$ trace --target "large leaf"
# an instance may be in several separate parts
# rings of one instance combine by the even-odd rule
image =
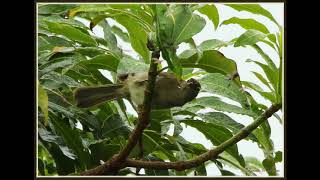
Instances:
[[[79,21],[78,21],[74,19],[66,19],[59,16],[53,15],[55,16],[51,16],[45,17],[41,20],[52,22],[55,23],[66,24],[74,27],[83,29],[84,30],[89,30],[89,28]]]
[[[217,28],[219,24],[219,14],[217,9],[215,5],[213,4],[208,5],[210,4],[206,5],[198,9],[199,12],[207,16],[213,23],[215,29],[217,29]]]
[[[208,51],[204,51],[199,60],[198,55],[199,54],[195,54],[190,57],[180,59],[182,67],[187,67],[200,68],[210,73],[220,73],[224,75],[231,75],[237,72],[237,68],[236,63],[232,60],[225,57],[221,52],[215,50],[212,50]],[[235,80],[239,85],[241,84],[238,76]]]
[[[112,138],[120,136],[127,137],[131,130],[131,129],[126,122],[122,119],[121,118],[119,114],[113,114],[108,117],[109,118],[103,119],[102,118],[102,123],[101,130],[102,138]]]
[[[261,56],[266,62],[270,68],[271,68],[273,72],[278,72],[278,70],[272,59],[260,48],[261,47],[256,44],[255,44],[251,46],[261,55]]]
[[[75,161],[71,159],[64,155],[59,146],[53,143],[46,142],[39,138],[39,143],[43,144],[46,148],[50,154],[50,155],[54,160],[56,167],[57,173],[60,175],[67,175],[75,171]]]
[[[119,145],[112,144],[108,144],[106,140],[102,140],[91,143],[90,142],[89,148],[91,152],[91,156],[93,160],[96,165],[100,165],[100,162],[101,160],[105,162],[106,161],[110,159],[114,154],[118,153],[120,149]]]
[[[228,130],[222,126],[217,125],[212,123],[208,123],[198,120],[184,120],[180,122],[182,122],[186,124],[195,128],[205,135],[207,139],[209,139],[213,145],[217,146],[232,137],[232,133]],[[241,158],[238,152],[237,144],[232,146],[225,150],[236,159],[240,161]]]
[[[204,76],[204,77],[200,79],[201,89],[211,93],[217,94],[231,99],[235,101],[240,103],[242,107],[246,108],[248,105],[247,99],[245,94],[241,91],[240,87],[236,85],[233,81],[228,80],[227,77],[221,74],[217,73],[211,73]]]
[[[223,113],[219,112],[211,112],[204,114],[200,114],[200,117],[205,121],[208,123],[212,123],[217,125],[222,126],[229,129],[234,134],[238,133],[241,129],[245,127],[245,126],[240,123],[237,122],[227,115]],[[251,134],[247,137],[253,141],[257,142],[258,141],[256,137],[252,134]]]
[[[247,60],[247,62],[252,62],[256,64],[261,67],[268,79],[272,85],[275,91],[277,90],[278,85],[279,73],[278,69],[275,69],[275,72],[270,65],[267,65],[260,62],[251,60]]]
[[[111,55],[107,54],[102,54],[104,55],[99,55],[94,57],[94,58],[87,60],[79,62],[78,65],[84,65],[87,67],[94,67],[97,69],[105,69],[113,72],[117,72],[117,68],[119,63],[119,59]]]
[[[66,145],[63,141],[63,139],[59,136],[58,136],[47,130],[45,128],[39,127],[38,130],[39,137],[40,137],[42,141],[53,143],[57,145],[63,154],[65,156],[73,160],[77,157],[74,153],[74,151],[66,146]]]
[[[115,20],[126,28],[129,34],[130,39],[132,48],[140,55],[141,55],[145,62],[150,62],[150,53],[148,48],[147,47],[147,33],[143,27],[134,19],[130,17],[126,16],[118,16],[114,18],[116,19]]]
[[[236,24],[240,25],[243,28],[247,30],[252,29],[254,29],[262,32],[263,33],[268,34],[269,32],[269,31],[266,27],[266,26],[259,22],[253,19],[243,19],[235,17],[233,17],[231,18],[226,20],[221,23],[221,25]]]
[[[46,21],[47,24],[50,31],[57,34],[62,35],[68,38],[68,39],[73,40],[82,44],[88,45],[91,46],[97,46],[97,42],[90,36],[75,28],[70,25],[64,24],[59,23],[55,22]]]
[[[225,42],[217,39],[210,39],[212,40],[207,40],[202,42],[197,48],[201,51],[203,52],[204,51],[212,50],[217,49],[221,47],[226,46],[229,44]]]
[[[236,10],[241,11],[246,11],[251,13],[260,15],[264,16],[268,18],[272,21],[278,25],[278,24],[270,12],[263,8],[258,4],[246,4],[243,3],[239,4],[225,4],[225,5],[230,7]]]
[[[223,111],[235,113],[245,115],[252,116],[250,117],[255,117],[258,115],[250,110],[244,109],[234,105],[228,104],[220,100],[221,99],[216,97],[210,96],[212,97],[202,97],[197,99],[186,105],[185,105],[186,107],[190,106],[199,105],[203,107],[208,107],[219,111]]]
[[[45,125],[47,125],[48,121],[48,96],[46,92],[43,88],[39,82],[38,83],[38,105],[42,111],[44,115]]]
[[[268,100],[270,100],[270,102],[275,102],[275,98],[273,93],[269,92],[262,91],[264,90],[261,87],[254,83],[246,81],[242,81],[242,84],[247,87],[248,87],[253,90],[257,92],[262,96]]]
[[[119,63],[118,67],[117,68],[117,73],[120,74],[131,73],[144,72],[148,70],[149,66],[146,64],[142,62],[127,56],[124,56]]]
[[[186,5],[180,5],[170,4],[168,8],[164,5],[157,5],[157,12],[159,27],[159,35],[162,42],[165,46],[177,46],[182,42],[189,39],[202,30],[205,25],[205,20],[199,16],[193,13],[190,8]]]
[[[118,27],[114,25],[114,26],[111,27],[112,32],[118,36],[124,41],[129,43],[130,41],[129,36],[126,32],[122,31],[123,30]]]
[[[249,29],[238,38],[234,45],[236,47],[248,45],[253,45],[260,41],[265,39],[267,36],[267,35],[259,31],[251,29]]]
[[[122,50],[118,47],[117,42],[116,36],[112,33],[111,27],[107,21],[105,19],[103,22],[102,20],[99,24],[103,29],[104,35],[104,39],[107,43],[107,48],[111,51],[116,55],[120,57],[122,54]]]
[[[38,14],[46,15],[53,14],[59,14],[67,12],[70,9],[72,9],[78,6],[79,5],[73,4],[45,4],[43,5],[39,5],[38,8]]]
[[[50,118],[54,128],[57,133],[61,136],[68,147],[73,150],[76,155],[77,155],[77,159],[79,160],[81,169],[86,169],[86,168],[91,166],[91,161],[90,157],[89,152],[84,146],[81,137],[79,133],[76,129],[71,129],[71,127],[66,124],[63,120],[58,118],[57,116],[52,113],[49,114],[51,114]],[[50,102],[49,105],[50,107]]]

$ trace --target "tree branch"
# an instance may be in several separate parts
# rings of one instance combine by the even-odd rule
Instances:
[[[135,128],[129,136],[127,145],[125,147],[120,153],[115,155],[108,161],[101,165],[89,170],[80,173],[80,175],[98,175],[105,174],[111,172],[115,172],[124,167],[125,167],[125,163],[128,156],[137,143],[142,134],[144,129],[148,126],[150,119],[149,119],[151,107],[152,97],[155,85],[157,74],[157,67],[160,55],[160,51],[153,51],[152,54],[152,61],[151,59],[148,75],[148,82],[145,91],[144,101],[139,113],[138,122]]]
[[[148,161],[136,160],[128,159],[125,164],[125,167],[137,167],[141,168],[160,169],[174,169],[180,171],[191,168],[196,167],[209,160],[216,159],[220,153],[221,153],[227,149],[241,140],[245,138],[254,130],[281,108],[281,104],[275,104],[277,105],[273,105],[260,115],[254,122],[249,125],[245,127],[235,135],[215,148],[207,152],[200,155],[193,159],[185,161],[172,162],[152,161]]]

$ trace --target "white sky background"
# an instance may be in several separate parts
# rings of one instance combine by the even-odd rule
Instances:
[[[253,59],[265,63],[261,57],[253,48],[245,47],[237,47],[230,46],[219,49],[226,57],[236,61],[241,80],[252,81],[261,86],[264,90],[268,91],[267,87],[263,84],[253,75],[252,71],[258,72],[264,75],[262,69],[254,63],[250,63],[244,62],[248,59]],[[223,25],[214,30],[212,22],[205,16],[201,14],[198,14],[206,19],[206,25],[202,31],[193,37],[193,38],[197,45],[206,40],[213,39],[217,39],[225,41],[229,41],[245,32],[246,30],[235,24]],[[247,18],[253,18],[265,25],[269,29],[270,33],[278,32],[278,27],[266,17],[253,14],[246,12],[239,12],[231,8],[218,3],[214,3],[218,9],[221,22],[232,17]],[[272,130],[271,137],[274,143],[275,151],[283,151],[284,137],[284,128],[275,117],[270,117],[269,122]],[[244,157],[251,156],[258,158],[261,162],[264,158],[263,153],[256,144],[249,141],[242,140],[237,144],[239,151]],[[181,135],[188,141],[202,144],[209,149],[213,147],[210,141],[207,140],[202,134],[192,127],[186,127],[183,124],[184,129]],[[271,13],[279,24],[283,27],[284,21],[284,7],[282,3],[260,3],[260,5]],[[258,43],[264,51],[268,54],[279,68],[279,59],[275,50],[262,43]],[[137,57],[137,53],[131,48],[130,44],[124,42],[119,38],[117,37],[119,47],[125,50],[124,52],[134,57]],[[247,116],[230,113],[225,113],[238,122],[247,125],[252,122],[252,119]],[[220,176],[220,172],[214,164],[210,164],[206,167],[208,176]],[[270,106],[271,104],[253,91],[247,90],[253,95],[257,102]],[[103,38],[103,29],[97,26],[93,30],[94,34]],[[276,164],[279,175],[283,177],[283,162]],[[240,171],[227,166],[225,166],[225,170],[230,170],[237,175],[243,175]],[[188,45],[184,44],[179,45],[178,54],[188,48]],[[128,112],[132,114],[136,114],[132,107],[127,103],[128,107]],[[102,70],[102,73],[110,79],[110,74],[106,71]],[[113,21],[108,18],[110,25],[116,24],[121,27],[122,26]],[[265,172],[255,174],[261,176],[268,176]],[[169,134],[173,133],[173,128],[171,128]],[[87,25],[90,23],[80,20]],[[278,113],[282,118],[282,113]],[[228,101],[229,104],[234,102]],[[127,31],[123,28],[124,31]]]

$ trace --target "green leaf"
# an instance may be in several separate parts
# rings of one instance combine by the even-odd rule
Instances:
[[[249,110],[245,109],[239,107],[234,105],[228,104],[220,100],[220,98],[211,96],[209,97],[204,97],[198,98],[195,100],[184,106],[186,106],[187,107],[197,105],[199,105],[203,107],[208,107],[216,110],[221,111],[231,112],[239,114],[246,115],[253,117],[255,117],[258,115],[253,112]]]
[[[82,44],[88,45],[91,46],[96,46],[98,45],[96,41],[90,36],[75,28],[69,25],[55,22],[46,21],[47,24],[50,31],[57,34],[62,35],[68,38],[68,39],[73,40]]]
[[[238,11],[246,11],[251,13],[260,15],[264,16],[268,18],[272,21],[278,25],[278,24],[270,12],[263,8],[258,4],[246,4],[240,3],[242,4],[225,4],[225,5],[230,7]]]
[[[251,72],[264,84],[272,91],[274,90],[270,87],[270,86],[268,81],[263,77],[263,75],[257,72]]]
[[[114,25],[114,26],[111,27],[112,32],[118,36],[125,42],[130,42],[129,35],[125,32],[123,31],[118,27]]]
[[[127,56],[124,56],[120,61],[118,66],[117,71],[118,74],[135,73],[140,72],[144,72],[148,71],[149,66],[146,64],[142,62]]]
[[[202,42],[198,47],[199,50],[203,52],[204,51],[212,50],[217,49],[221,47],[226,46],[229,44],[225,42],[217,39],[210,39],[212,40],[207,40]]]
[[[198,176],[207,176],[207,173],[206,168],[204,164],[200,164],[202,165],[196,167],[195,170],[195,175]]]
[[[234,47],[236,47],[248,45],[253,45],[260,41],[265,39],[267,36],[267,35],[259,31],[251,29],[250,29],[241,35],[240,36],[234,44]]]
[[[144,60],[146,63],[150,62],[150,53],[148,48],[147,47],[147,33],[143,27],[136,21],[130,17],[126,16],[119,16],[115,17],[115,20],[126,28],[129,34],[130,39],[132,48],[140,55],[141,55]]]
[[[275,102],[275,98],[273,93],[269,92],[267,92],[263,91],[261,87],[256,84],[255,84],[251,82],[246,81],[242,81],[242,84],[247,87],[248,87],[253,90],[257,92],[263,97],[271,102],[275,103],[273,102]]]
[[[49,88],[50,89],[54,89],[62,86],[63,84],[68,86],[71,87],[81,87],[82,85],[70,77],[56,72],[51,72],[47,74],[46,74],[41,77],[41,80],[48,80],[53,81],[56,85],[58,87],[52,87],[48,86],[44,83],[43,85]]]
[[[96,56],[91,59],[79,62],[77,65],[83,65],[87,67],[93,67],[97,69],[103,69],[108,70],[113,72],[117,72],[117,68],[119,63],[119,59],[115,57],[112,55],[107,54],[104,54]]]
[[[223,169],[219,169],[221,173],[222,176],[236,176],[233,172]]]
[[[232,137],[232,133],[228,130],[222,126],[217,125],[212,123],[208,123],[198,120],[184,120],[180,122],[182,122],[186,124],[195,128],[206,136],[206,138],[210,140],[213,145],[217,146],[224,142],[230,138]],[[238,149],[236,144],[225,150],[229,153],[229,154],[239,161],[240,161],[241,158],[238,152]]]
[[[204,28],[205,24],[205,20],[201,17],[193,13],[190,8],[186,5],[178,5],[170,4],[168,8],[164,5],[157,5],[157,15],[159,27],[158,27],[160,32],[159,36],[162,42],[166,46],[176,46],[185,41],[191,38],[198,33]]]
[[[65,156],[73,160],[77,157],[74,153],[72,149],[68,148],[61,137],[62,136],[58,136],[49,131],[44,128],[39,127],[38,130],[39,138],[40,136],[41,140],[52,143],[55,143],[59,148],[63,154]]]
[[[145,174],[151,176],[168,176],[169,174],[169,173],[168,169],[149,169],[145,168]],[[164,162],[163,160],[152,155],[149,155],[145,157],[146,161],[159,161]]]
[[[180,59],[181,64],[183,67],[192,68],[199,68],[204,70],[210,73],[220,73],[224,75],[229,75],[233,74],[237,71],[237,67],[235,61],[232,60],[225,57],[221,52],[215,50],[212,50],[208,51],[204,51],[200,59],[198,59],[198,55],[196,54],[188,58],[184,58]],[[235,80],[239,85],[241,84],[239,78],[235,78]]]
[[[246,164],[249,166],[253,166],[259,169],[262,169],[263,167],[262,163],[255,157],[245,157]]]
[[[103,54],[106,52],[108,52],[107,50],[97,47],[79,47],[75,49],[75,51],[83,55],[90,57],[92,57]]]
[[[252,45],[252,46],[261,56],[266,62],[270,68],[271,68],[273,72],[278,72],[277,68],[273,61],[268,55],[264,53],[262,49],[256,44]]]
[[[83,29],[84,30],[88,30],[90,29],[81,22],[74,19],[66,19],[56,15],[53,16],[48,16],[43,18],[43,20],[48,22],[64,24],[69,25],[74,27]]]
[[[95,164],[96,165],[100,165],[100,162],[101,160],[105,162],[106,161],[110,159],[113,155],[119,152],[121,146],[113,144],[108,144],[106,140],[101,140],[93,143],[90,143],[89,148],[91,152],[91,156]]]
[[[246,96],[241,90],[234,82],[227,79],[227,77],[221,74],[215,73],[211,73],[204,76],[204,77],[200,79],[201,89],[208,92],[223,96],[231,99],[241,104],[241,106],[245,108],[248,107],[248,104]]]
[[[101,119],[101,130],[100,130],[102,138],[112,138],[120,136],[127,137],[131,130],[131,129],[127,123],[127,122],[122,119],[121,118],[119,114],[113,114],[111,115],[105,119]]]
[[[268,79],[272,85],[275,91],[277,88],[279,76],[279,72],[277,68],[275,71],[270,67],[272,66],[261,63],[257,61],[249,60],[246,61],[249,62],[253,62],[260,66],[264,72]],[[264,83],[266,82],[261,81]],[[268,87],[270,86],[268,85],[267,85]]]
[[[268,34],[269,32],[269,31],[266,27],[266,26],[259,22],[253,19],[243,19],[235,17],[233,17],[231,18],[226,20],[221,23],[221,25],[236,24],[240,25],[243,28],[247,30],[252,29],[257,30],[265,34]]]
[[[38,14],[44,15],[57,14],[61,14],[66,12],[70,9],[72,9],[78,6],[79,5],[73,4],[46,4],[39,6],[38,7]]]
[[[205,15],[211,20],[213,24],[215,29],[217,29],[217,28],[219,24],[219,14],[217,9],[215,5],[213,4],[209,4],[211,5],[206,5],[202,7],[199,9],[197,10],[201,13]]]
[[[107,43],[107,45],[106,47],[112,52],[120,58],[120,57],[122,54],[122,50],[118,47],[117,42],[116,36],[112,33],[111,28],[111,27],[105,19],[103,22],[102,20],[99,24],[103,29],[104,35],[104,39]]]
[[[40,35],[38,37],[38,50],[39,52],[43,51],[47,51],[46,50],[50,52],[55,48],[53,47],[72,47],[73,45],[73,43],[72,42],[62,38],[54,36],[50,36]]]
[[[199,115],[205,122],[215,124],[229,129],[234,134],[238,133],[241,129],[245,127],[243,124],[237,122],[225,114],[220,112],[211,112]],[[251,134],[247,137],[253,141],[257,142],[258,141],[256,137],[252,134]]]
[[[282,162],[282,152],[281,151],[277,151],[275,154],[275,158],[274,159],[275,163],[280,162]]]
[[[74,152],[77,156],[77,158],[80,162],[81,169],[83,170],[91,166],[91,161],[90,157],[89,152],[88,150],[84,148],[81,137],[79,133],[76,129],[73,129],[55,115],[53,113],[49,113],[51,114],[50,118],[56,132],[61,136],[68,147],[74,151]],[[49,103],[49,107],[51,104],[53,103]]]
[[[54,160],[56,167],[57,173],[60,175],[67,175],[74,172],[75,170],[75,166],[76,162],[73,160],[64,155],[58,145],[51,143],[45,142],[39,138],[39,142],[41,142],[46,148]]]
[[[263,166],[267,172],[270,176],[275,176],[276,174],[276,170],[275,163],[273,159],[267,159],[269,158],[265,159],[262,161]]]
[[[44,122],[46,126],[48,123],[48,96],[46,92],[43,88],[39,82],[38,83],[38,105],[42,111],[44,115],[45,119],[44,117],[45,122]]]

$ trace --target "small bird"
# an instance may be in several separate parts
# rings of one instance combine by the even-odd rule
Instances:
[[[86,108],[100,104],[106,101],[112,100],[120,98],[126,98],[132,101],[135,106],[139,106],[143,104],[144,97],[144,93],[148,80],[148,72],[142,72],[138,73],[131,73],[118,75],[118,79],[119,83],[115,84],[93,87],[85,87],[77,88],[74,93],[74,97],[76,102],[76,106],[82,108]],[[172,73],[165,72],[161,72],[157,77],[155,84],[155,87],[152,99],[152,109],[163,109],[170,108],[178,106],[182,106],[188,102],[194,99],[198,94],[201,88],[200,83],[196,80],[192,78],[186,81],[180,80]]]

